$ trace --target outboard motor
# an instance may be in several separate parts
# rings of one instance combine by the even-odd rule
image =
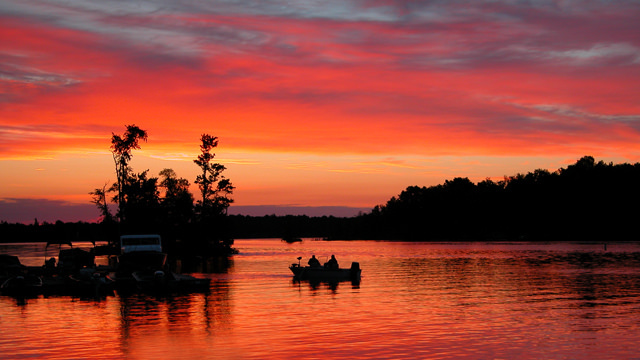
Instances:
[[[350,276],[352,281],[356,281],[359,282],[360,278],[360,267],[359,262],[352,262],[350,270]]]
[[[164,271],[160,270],[158,270],[154,272],[154,282],[158,285],[164,283],[165,279],[165,275]]]

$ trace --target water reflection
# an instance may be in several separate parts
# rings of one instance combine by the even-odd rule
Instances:
[[[241,252],[224,266],[199,260],[177,264],[183,271],[195,270],[212,281],[208,292],[188,294],[117,294],[98,301],[61,297],[27,299],[19,306],[13,298],[0,296],[0,349],[11,358],[76,358],[99,359],[200,358],[242,359],[337,358],[363,359],[466,358],[632,358],[637,353],[634,344],[640,340],[640,245],[610,245],[605,252],[601,246],[573,244],[421,244],[370,242],[303,242],[294,248],[277,240],[249,240],[235,242]],[[292,257],[310,253],[339,255],[345,261],[359,261],[363,270],[363,283],[294,281],[288,268]]]
[[[207,273],[220,274],[227,273],[233,269],[234,262],[233,257],[228,257],[224,256],[218,257],[187,256],[179,258],[172,258],[168,259],[171,268],[178,273]]]
[[[179,324],[183,327],[192,328],[195,322],[203,326],[205,330],[210,331],[216,326],[228,324],[231,312],[230,297],[229,293],[230,287],[228,280],[216,280],[211,282],[211,287],[208,292],[176,295],[170,294],[165,294],[152,297],[147,294],[138,293],[120,297],[120,311],[122,328],[126,334],[131,327],[144,328],[145,326],[162,324],[173,325]]]
[[[152,355],[157,355],[161,358],[184,358],[191,351],[196,350],[201,342],[210,337],[230,329],[232,309],[229,280],[224,279],[216,279],[211,282],[211,289],[206,293],[150,297],[144,294],[136,294],[120,298],[120,317],[121,341],[120,346],[123,350],[123,355],[128,358],[147,358]]]
[[[344,287],[349,286],[351,290],[359,289],[361,281],[359,280],[344,280],[340,281],[332,280],[334,281],[322,280],[298,280],[294,278],[291,281],[292,287],[300,289],[303,287],[307,287],[313,291],[317,291],[323,289],[327,289],[333,292],[337,292],[339,285]]]
[[[432,309],[438,309],[457,321],[468,323],[470,319],[476,319],[471,327],[477,330],[482,328],[478,322],[494,327],[518,329],[518,324],[528,331],[530,326],[546,327],[561,326],[572,332],[615,331],[619,328],[630,327],[637,328],[630,319],[639,308],[640,286],[640,252],[560,252],[529,251],[523,252],[471,252],[464,254],[446,251],[439,254],[431,254],[425,258],[396,259],[392,273],[395,281],[400,280],[405,282],[405,291],[414,299],[420,299]],[[611,319],[619,319],[613,329],[609,327]],[[547,339],[552,343],[560,341],[559,339]]]

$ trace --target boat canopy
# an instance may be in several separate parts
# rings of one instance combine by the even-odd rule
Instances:
[[[61,246],[62,245],[68,245],[72,247],[73,246],[71,241],[70,240],[66,240],[54,239],[52,240],[48,240],[46,244],[46,247],[48,247],[51,245],[57,245]]]
[[[151,251],[162,252],[161,239],[160,235],[124,235],[120,237],[121,252],[124,254],[132,252],[141,251]]]

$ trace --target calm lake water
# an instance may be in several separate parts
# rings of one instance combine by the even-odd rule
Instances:
[[[496,359],[640,359],[640,245],[631,243],[588,244],[572,243],[417,243],[368,241],[332,242],[306,240],[302,243],[288,244],[275,239],[236,240],[238,251],[226,272],[196,275],[212,278],[211,292],[163,297],[137,295],[122,297],[115,295],[99,301],[64,297],[34,298],[22,303],[11,297],[0,296],[0,359],[289,359],[293,358],[316,359]],[[294,282],[287,266],[301,256],[305,262],[312,253],[322,258],[335,254],[342,267],[348,267],[352,261],[358,261],[363,271],[360,285],[344,282],[335,285]],[[45,247],[39,245],[0,245],[0,253],[17,254],[26,265],[42,265]]]

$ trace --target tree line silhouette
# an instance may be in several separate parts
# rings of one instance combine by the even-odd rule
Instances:
[[[163,170],[158,178],[148,177],[146,172],[129,175],[122,188],[130,186],[137,190],[119,202],[123,229],[133,225],[141,231],[161,229],[171,239],[179,239],[194,244],[211,242],[207,238],[218,244],[224,239],[297,236],[333,239],[378,239],[423,241],[446,240],[520,240],[543,241],[563,240],[606,241],[633,241],[638,239],[638,202],[640,198],[640,164],[616,164],[597,161],[592,156],[584,156],[575,163],[552,172],[540,168],[530,173],[504,177],[500,182],[489,179],[474,183],[467,178],[455,178],[435,186],[410,186],[384,204],[376,206],[369,212],[354,217],[262,216],[226,215],[226,210],[232,201],[229,197],[233,189],[227,179],[220,186],[222,168],[214,166],[203,169],[202,179],[209,178],[217,186],[201,193],[203,199],[195,203],[187,190],[189,181],[179,178],[170,170]],[[97,224],[77,223],[33,224],[29,225],[0,223],[0,233],[14,235],[6,238],[34,239],[42,232],[49,236],[103,239],[105,233],[116,231],[117,216],[104,214],[103,221]],[[99,209],[105,206],[102,188],[93,192],[95,202]],[[204,144],[203,154],[212,149]],[[206,187],[200,177],[195,181]]]
[[[500,182],[489,179],[474,183],[467,178],[455,178],[435,186],[410,186],[385,204],[374,207],[371,212],[351,218],[266,217],[262,218],[238,217],[232,219],[235,228],[248,229],[250,236],[276,235],[278,226],[296,232],[297,236],[323,237],[332,239],[381,239],[422,241],[445,240],[527,240],[549,241],[558,240],[611,241],[638,240],[638,204],[640,200],[640,164],[616,164],[597,161],[591,156],[584,156],[575,163],[552,172],[540,168],[526,174],[506,175]]]
[[[398,196],[392,198],[384,205],[375,207],[371,213],[363,216],[372,237],[418,240],[448,239],[465,240],[501,239],[520,240],[634,240],[638,239],[637,206],[640,196],[640,164],[618,164],[598,162],[591,156],[584,156],[574,164],[553,172],[542,169],[507,177],[500,181],[485,180],[475,184],[467,178],[455,178],[440,185],[428,187],[410,186]]]

